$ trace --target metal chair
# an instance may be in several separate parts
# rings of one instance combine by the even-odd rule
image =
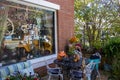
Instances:
[[[79,71],[77,70],[72,70],[70,73],[70,80],[83,80],[83,73],[80,69]]]
[[[97,72],[97,77],[99,77],[99,80],[100,80],[100,79],[99,66],[99,65],[101,61],[101,56],[99,52],[96,52],[96,53],[92,55],[93,59],[91,57],[89,60],[90,63],[91,61],[95,63],[95,68]]]
[[[84,72],[82,72],[86,75],[84,76],[87,77],[87,80],[91,80],[91,76],[92,72],[95,68],[95,63],[92,61],[86,65],[84,69]]]
[[[99,77],[99,80],[100,80],[100,74],[99,69],[99,65],[101,61],[100,59],[91,59],[88,61],[92,62],[91,61],[95,64],[95,68],[97,72],[97,77]]]
[[[48,61],[45,61],[47,69],[48,77],[49,75],[48,80],[50,80],[52,76],[62,77],[61,78],[61,80],[63,80],[63,75],[61,71],[61,68],[59,67],[52,68],[50,67],[49,66],[47,62]]]

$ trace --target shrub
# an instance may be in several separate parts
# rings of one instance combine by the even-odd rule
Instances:
[[[104,45],[103,50],[105,54],[104,57],[105,55],[106,61],[105,62],[111,66],[110,75],[108,79],[109,80],[120,80],[120,75],[119,77],[120,73],[120,37],[116,37],[112,38]]]
[[[120,54],[119,51],[120,53],[120,37],[113,37],[115,38],[111,38],[108,42],[106,42],[103,48],[103,52],[106,54],[104,55],[106,59],[106,62],[109,64],[111,64],[112,61],[110,60],[113,60],[113,56],[117,55],[115,54]]]

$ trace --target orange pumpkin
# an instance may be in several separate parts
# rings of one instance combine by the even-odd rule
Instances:
[[[66,57],[67,56],[65,52],[64,51],[60,51],[58,54],[57,59],[60,60],[64,57]]]

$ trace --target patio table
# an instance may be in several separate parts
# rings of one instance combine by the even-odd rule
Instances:
[[[64,75],[64,78],[66,76],[69,80],[70,77],[70,71],[72,70],[76,70],[81,69],[82,63],[82,58],[76,62],[74,61],[72,60],[74,59],[68,58],[64,58],[61,60],[55,59],[54,62],[56,64],[62,68],[62,71]]]
[[[75,62],[76,61],[74,61],[70,58],[64,58],[61,60],[56,59],[55,58],[54,63],[63,68],[75,69],[79,69],[82,65],[82,58],[79,58],[81,59]]]

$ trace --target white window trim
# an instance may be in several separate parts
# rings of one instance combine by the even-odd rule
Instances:
[[[55,36],[54,37],[56,38],[55,43],[56,48],[55,49],[55,54],[50,55],[46,56],[33,59],[30,60],[33,65],[33,68],[37,68],[40,67],[45,66],[45,59],[49,64],[54,62],[52,61],[55,59],[56,59],[58,51],[57,44],[57,21],[56,10],[59,10],[60,6],[46,1],[42,0],[6,0],[8,1],[16,3],[25,5],[29,6],[36,7],[44,9],[51,10],[55,12],[54,17],[55,15],[54,19],[55,23]],[[44,7],[40,6],[43,5],[44,5]],[[40,3],[44,2],[43,3],[43,4]],[[37,4],[39,5],[34,5]]]
[[[34,4],[34,7],[36,7],[36,6],[38,7],[39,6],[47,9],[54,9],[54,10],[59,10],[60,9],[60,5],[52,3],[44,0],[7,0],[7,1],[11,1],[11,2],[19,3],[19,4],[24,4],[24,5],[27,5],[29,3],[28,7],[30,5],[30,6]],[[27,2],[25,3],[25,2]],[[27,4],[26,4],[27,3]]]
[[[30,60],[34,69],[47,65],[46,64],[45,62],[47,61],[48,65],[49,64],[53,63],[56,58],[57,54],[52,54],[54,55],[50,55],[39,58],[34,59]]]

